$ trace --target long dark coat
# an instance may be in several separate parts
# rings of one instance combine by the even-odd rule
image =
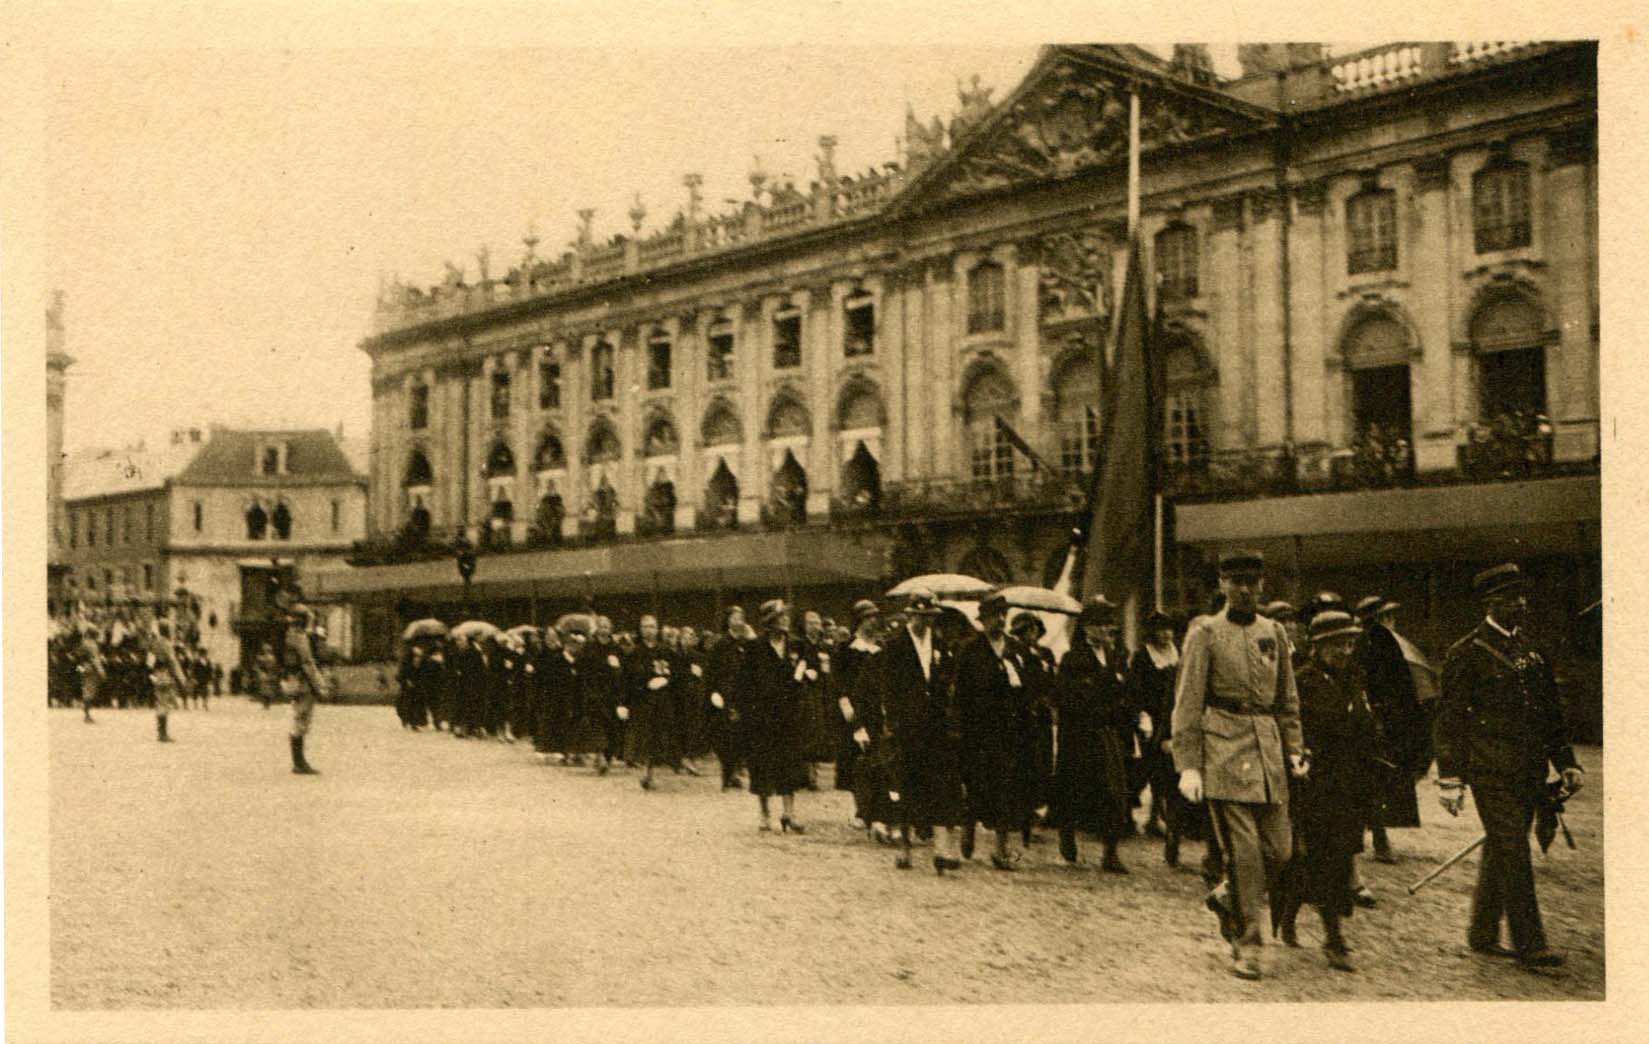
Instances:
[[[481,729],[485,721],[488,696],[494,681],[492,667],[484,658],[478,646],[472,643],[456,650],[453,658],[455,694],[452,724],[454,728],[473,732]]]
[[[1132,658],[1126,682],[1127,702],[1133,711],[1149,714],[1153,733],[1141,742],[1146,781],[1152,789],[1153,797],[1161,801],[1169,827],[1182,837],[1201,838],[1204,818],[1199,807],[1184,801],[1178,790],[1178,776],[1169,746],[1172,736],[1172,716],[1178,672],[1178,665],[1158,668],[1146,649],[1142,646]]]
[[[831,648],[803,638],[795,641],[803,661],[807,664],[802,683],[805,697],[802,712],[807,757],[810,762],[827,761],[835,757],[837,750],[837,723],[841,717],[834,707],[835,699],[832,691],[831,676],[834,666]]]
[[[745,642],[724,632],[710,649],[706,671],[706,695],[710,742],[719,760],[723,762],[724,773],[742,759],[741,724],[733,719],[737,708],[737,688],[741,681],[742,662],[745,652]],[[719,709],[707,703],[714,692],[723,696],[723,707]]]
[[[595,749],[613,756],[622,755],[622,749],[616,749],[621,732],[616,717],[616,710],[621,701],[622,658],[616,645],[610,643],[605,645],[593,640],[586,647],[581,658],[585,667],[583,674],[584,685],[583,720],[580,726],[580,732],[601,734]]]
[[[765,636],[748,643],[739,662],[739,676],[733,696],[740,723],[751,793],[764,796],[792,794],[808,785],[806,738],[804,734],[806,688],[797,678],[798,664],[802,664],[801,651],[793,640],[787,640],[782,655]]]
[[[584,662],[580,659],[569,661],[563,650],[546,650],[536,664],[533,681],[536,715],[533,734],[535,749],[541,753],[582,753],[583,745],[577,742],[577,727],[583,716],[583,680]]]
[[[1055,791],[1059,823],[1112,838],[1124,836],[1131,828],[1123,739],[1131,730],[1138,715],[1127,703],[1123,682],[1112,666],[1102,666],[1092,647],[1085,641],[1077,641],[1060,662],[1057,684],[1058,738]]]
[[[960,736],[951,687],[953,657],[937,634],[932,634],[933,654],[930,675],[924,676],[914,641],[906,629],[893,637],[880,653],[878,676],[882,715],[885,783],[900,794],[899,808],[902,821],[915,826],[958,826],[965,820],[966,811],[959,756]]]
[[[679,761],[680,753],[676,711],[678,676],[684,670],[677,654],[660,643],[650,647],[640,643],[623,662],[623,681],[625,700],[631,715],[631,732],[636,759],[644,763],[673,764]],[[652,688],[660,679],[662,687]]]
[[[1031,807],[1052,806],[1055,759],[1054,726],[1055,687],[1057,667],[1053,652],[1045,646],[1033,643],[1027,646],[1027,665],[1030,669],[1025,680],[1031,695],[1033,769]]]
[[[681,755],[698,758],[708,750],[709,705],[707,699],[708,658],[700,648],[676,652],[679,665],[676,687],[676,718]]]
[[[982,633],[964,644],[956,657],[955,694],[961,729],[961,764],[970,817],[992,830],[1020,830],[1030,810],[1034,777],[1034,723],[1029,678],[1034,658],[1010,638],[1004,637],[1004,654],[1000,659]]]
[[[1378,809],[1382,797],[1378,767],[1381,747],[1374,714],[1358,682],[1355,667],[1333,675],[1308,660],[1296,674],[1304,741],[1311,754],[1308,777],[1291,788],[1296,802],[1291,812],[1301,849],[1299,874],[1302,900],[1316,904],[1326,912],[1349,917],[1353,905],[1350,884],[1351,859],[1362,848],[1363,829]]]
[[[878,702],[868,690],[865,667],[875,653],[871,650],[859,647],[850,642],[837,648],[832,658],[833,664],[830,711],[836,732],[834,785],[836,789],[857,792],[857,778],[862,752],[852,736],[861,726],[866,728],[867,735],[874,737],[879,731],[879,715],[876,730],[872,731],[867,725],[867,705]],[[852,721],[842,716],[839,702],[846,698],[854,711]]]
[[[1366,628],[1358,647],[1360,667],[1367,687],[1367,698],[1388,750],[1398,769],[1381,772],[1380,801],[1370,818],[1371,824],[1393,827],[1420,827],[1415,778],[1425,770],[1429,748],[1424,715],[1418,703],[1412,672],[1394,635],[1384,626],[1374,622]]]

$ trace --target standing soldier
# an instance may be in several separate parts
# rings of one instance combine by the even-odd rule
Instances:
[[[79,688],[84,723],[95,723],[91,713],[91,707],[96,700],[106,676],[105,665],[96,640],[96,631],[88,624],[84,629],[76,629],[73,635],[74,644],[73,653],[79,676]]]
[[[1579,790],[1584,776],[1565,737],[1563,711],[1551,667],[1523,632],[1527,609],[1525,580],[1516,564],[1504,564],[1476,575],[1473,586],[1485,609],[1485,620],[1448,651],[1442,674],[1442,691],[1434,733],[1441,806],[1451,815],[1459,815],[1468,785],[1487,837],[1472,902],[1467,941],[1474,953],[1516,957],[1526,968],[1561,965],[1563,957],[1548,948],[1539,913],[1527,837],[1538,803],[1542,800],[1549,764],[1560,772],[1565,791]],[[1509,921],[1512,949],[1500,944],[1501,919]]]
[[[178,659],[172,642],[173,626],[171,620],[162,619],[155,621],[147,638],[147,647],[144,651],[149,680],[154,694],[158,742],[173,742],[168,732],[168,714],[178,706],[178,693],[187,690],[188,681]]]
[[[302,676],[293,700],[290,746],[293,773],[306,775],[319,774],[307,762],[304,749],[305,739],[310,729],[315,703],[326,691],[326,684],[316,663],[309,634],[312,619],[310,611],[301,601],[302,591],[296,584],[280,586],[273,600],[285,623],[285,655],[288,669],[299,668]]]
[[[1220,557],[1219,584],[1227,605],[1220,612],[1192,622],[1185,643],[1172,720],[1173,755],[1183,796],[1193,804],[1208,799],[1212,822],[1224,857],[1225,878],[1208,897],[1207,904],[1220,916],[1222,933],[1232,944],[1233,975],[1250,980],[1260,978],[1261,902],[1268,887],[1291,857],[1292,843],[1287,803],[1289,773],[1301,778],[1306,772],[1297,698],[1286,634],[1281,624],[1257,615],[1258,599],[1263,586],[1263,558],[1258,552],[1235,552]]]

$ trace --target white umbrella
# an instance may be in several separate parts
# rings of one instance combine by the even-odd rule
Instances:
[[[1076,598],[1056,590],[1028,585],[1016,585],[1003,588],[1000,592],[1009,607],[1034,610],[1040,613],[1050,613],[1076,615],[1081,612],[1082,606]]]
[[[924,589],[933,594],[936,599],[977,599],[997,586],[975,577],[952,573],[936,573],[916,576],[901,582],[887,592],[887,596],[895,598],[910,596],[917,589]]]

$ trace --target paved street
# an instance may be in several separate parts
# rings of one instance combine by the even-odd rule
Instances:
[[[1411,900],[1401,887],[1477,834],[1473,813],[1447,823],[1425,787],[1426,830],[1395,832],[1399,866],[1366,865],[1381,904],[1348,926],[1362,973],[1349,977],[1324,967],[1314,913],[1301,913],[1302,949],[1268,948],[1271,975],[1255,985],[1228,976],[1212,918],[1201,906],[1194,844],[1181,871],[1164,868],[1158,847],[1142,839],[1123,847],[1134,874],[1123,879],[1061,864],[1050,837],[1029,852],[1026,872],[1008,876],[974,863],[955,877],[893,870],[890,855],[848,827],[849,799],[835,792],[801,795],[806,837],[758,834],[752,797],[718,791],[714,779],[665,776],[659,792],[641,792],[632,771],[598,779],[590,770],[537,766],[526,747],[402,732],[388,707],[319,707],[309,749],[320,778],[289,775],[283,711],[228,698],[173,716],[175,745],[155,744],[150,713],[105,711],[88,727],[70,709],[50,712],[52,996],[55,1006],[229,1008],[1029,1002],[1530,998],[1602,999],[1604,991],[1600,756],[1583,751],[1591,782],[1568,817],[1581,847],[1534,858],[1549,934],[1570,965],[1542,975],[1465,954],[1462,935],[1475,858]]]

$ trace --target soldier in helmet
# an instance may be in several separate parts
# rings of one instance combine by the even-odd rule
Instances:
[[[1258,552],[1244,551],[1221,556],[1218,579],[1227,604],[1220,613],[1199,618],[1191,623],[1185,642],[1172,719],[1173,755],[1183,797],[1194,803],[1206,800],[1224,860],[1225,878],[1205,900],[1221,919],[1222,934],[1232,943],[1232,974],[1250,980],[1260,978],[1261,904],[1265,893],[1293,854],[1288,807],[1288,777],[1307,775],[1297,696],[1286,635],[1282,625],[1258,615],[1258,604],[1263,585],[1264,559]]]
[[[1563,709],[1550,664],[1522,629],[1527,615],[1527,583],[1518,565],[1508,563],[1477,574],[1473,583],[1486,615],[1476,628],[1449,650],[1443,668],[1440,707],[1433,727],[1441,805],[1451,815],[1459,815],[1468,785],[1487,837],[1472,902],[1466,941],[1475,953],[1515,958],[1528,968],[1561,965],[1562,956],[1548,948],[1535,891],[1527,834],[1543,795],[1549,765],[1559,771],[1565,791],[1578,791],[1585,777],[1565,736]],[[1509,950],[1500,943],[1500,921],[1508,921],[1512,946]]]

